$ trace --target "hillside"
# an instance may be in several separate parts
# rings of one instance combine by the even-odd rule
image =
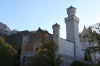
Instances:
[[[33,32],[26,31],[22,31],[14,34],[3,36],[4,37],[6,42],[12,45],[12,47],[16,49],[17,50],[19,50],[21,48],[22,44],[23,35],[29,34],[28,35],[32,33]]]

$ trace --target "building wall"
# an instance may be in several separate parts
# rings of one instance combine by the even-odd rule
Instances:
[[[43,30],[38,30],[36,34],[33,38],[33,40],[42,39],[42,43],[47,42],[50,40],[52,40],[52,35],[51,35],[47,33],[42,33],[41,31]]]
[[[89,47],[89,43],[87,42],[81,42],[82,50],[84,50]]]
[[[42,43],[47,42],[51,40],[52,40],[52,35],[50,34],[46,31],[42,30],[41,31],[40,27],[34,36],[24,35],[23,38],[22,49],[21,56],[21,60],[20,58],[21,64],[22,66],[27,64],[28,61],[25,59],[30,57],[30,56],[35,54],[35,52],[36,54],[39,48],[40,45],[41,47]]]
[[[66,40],[73,42],[75,42],[75,38],[74,29],[74,19],[73,21],[72,17],[67,17],[66,19],[65,17],[66,29]]]
[[[60,54],[66,55],[74,57],[74,43],[67,41],[64,39],[60,38],[59,51]]]

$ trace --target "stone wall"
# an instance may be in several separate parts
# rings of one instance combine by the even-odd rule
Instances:
[[[62,54],[74,57],[74,43],[67,41],[64,39],[60,38],[59,51],[60,54]]]

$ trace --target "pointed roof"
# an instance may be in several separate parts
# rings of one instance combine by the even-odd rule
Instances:
[[[57,24],[52,25],[52,29],[55,27],[59,27],[60,29],[60,25],[56,23]]]
[[[40,31],[42,33],[46,33],[50,34],[47,30],[43,30],[39,27],[37,31],[37,32]]]
[[[52,25],[55,26],[60,26],[60,25],[56,23],[57,24]]]
[[[73,9],[71,8],[73,8],[72,4],[69,8]]]
[[[71,5],[70,7],[65,10],[71,10],[69,9],[73,10],[72,9],[76,10],[76,8]]]

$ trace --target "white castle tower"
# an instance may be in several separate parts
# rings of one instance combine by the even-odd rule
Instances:
[[[21,60],[21,66],[23,62],[22,61],[22,60],[26,51],[26,45],[29,40],[29,35],[23,35],[23,39],[22,42],[23,40],[22,45],[21,57],[20,62]]]
[[[52,26],[53,32],[53,39],[56,44],[58,44],[59,47],[60,39],[60,25],[58,25],[57,23]]]
[[[68,17],[65,18],[66,28],[66,40],[74,43],[75,44],[74,47],[74,57],[77,59],[81,58],[78,56],[82,56],[80,54],[81,50],[81,46],[79,38],[79,30],[78,26],[79,22],[79,18],[78,17],[77,18],[75,14],[76,12],[76,8],[71,6],[72,7],[70,7],[66,9],[67,11]]]
[[[75,38],[78,37],[79,37],[79,31],[78,26],[79,22],[79,18],[75,16],[76,10],[76,8],[75,8],[71,6],[72,7],[70,7],[66,9],[67,11],[68,16],[69,17],[65,18],[66,28],[66,40],[68,40],[75,43]]]
[[[22,46],[22,54],[26,52],[26,45],[29,40],[29,35],[23,35],[23,39]]]

